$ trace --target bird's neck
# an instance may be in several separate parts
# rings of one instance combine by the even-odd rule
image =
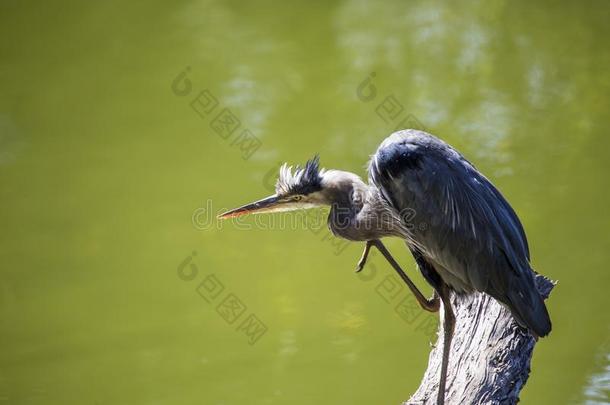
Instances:
[[[364,199],[369,187],[358,175],[350,172],[338,170],[327,170],[322,175],[322,191],[324,203],[336,208],[340,207],[354,209],[358,207]]]
[[[349,173],[350,176],[344,176],[344,181],[338,186],[328,189],[328,196],[331,207],[328,219],[329,226],[334,235],[350,240],[361,241],[376,239],[387,236],[396,236],[396,232],[392,227],[392,213],[376,188],[365,183],[356,175]],[[335,179],[334,185],[338,184]]]

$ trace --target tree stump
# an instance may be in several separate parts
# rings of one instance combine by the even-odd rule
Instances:
[[[450,353],[445,400],[446,405],[497,404],[508,405],[518,403],[519,395],[529,376],[531,358],[536,339],[515,322],[509,310],[487,295],[480,293],[466,295],[453,294],[452,299],[453,308],[456,316],[456,324]],[[418,390],[403,405],[436,404],[437,392],[439,383],[443,343],[444,339],[440,338],[430,354],[428,366]],[[536,275],[537,286],[543,297],[547,298],[555,284],[541,275]],[[441,318],[438,336],[443,337],[443,323]]]

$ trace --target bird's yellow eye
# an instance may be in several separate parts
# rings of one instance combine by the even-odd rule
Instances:
[[[293,197],[293,200],[297,202],[302,200],[303,198],[303,196],[301,195],[297,195]]]

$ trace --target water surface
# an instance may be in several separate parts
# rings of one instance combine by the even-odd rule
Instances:
[[[287,229],[208,224],[206,214],[267,195],[278,162],[300,163],[319,151],[324,166],[364,173],[364,163],[380,142],[397,127],[422,127],[457,147],[498,185],[521,217],[529,237],[534,268],[559,282],[548,304],[554,324],[553,335],[537,344],[530,379],[521,396],[524,404],[608,403],[609,303],[608,249],[609,93],[608,5],[603,2],[579,3],[490,1],[449,4],[422,1],[378,3],[346,0],[339,2],[282,2],[192,1],[138,3],[19,2],[0,5],[0,267],[0,402],[15,404],[344,404],[397,404],[415,390],[426,367],[434,319],[415,311],[395,310],[408,294],[392,289],[389,267],[374,256],[371,267],[359,277],[353,273],[361,245],[337,245],[325,229]],[[214,118],[226,107],[241,125],[233,134],[215,130]],[[400,240],[388,243],[406,269],[415,270],[413,262]],[[263,336],[248,337],[248,320],[258,320],[267,327]],[[261,144],[254,152],[239,137],[246,128]],[[236,304],[230,314],[222,303]]]

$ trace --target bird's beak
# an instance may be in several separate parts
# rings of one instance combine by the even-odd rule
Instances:
[[[218,215],[218,218],[223,219],[231,218],[253,213],[264,213],[291,210],[288,209],[289,201],[283,199],[275,195],[271,196],[263,199],[234,209]]]

